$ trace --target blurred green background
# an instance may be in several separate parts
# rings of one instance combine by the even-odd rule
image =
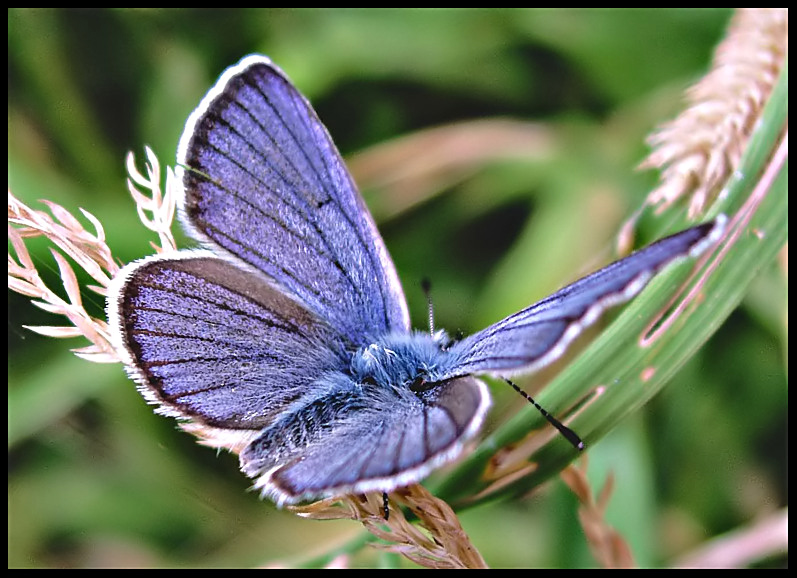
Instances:
[[[171,164],[184,121],[223,69],[252,51],[271,55],[313,103],[360,182],[398,268],[417,328],[428,325],[420,279],[431,278],[437,325],[452,332],[472,332],[536,300],[613,258],[613,236],[655,183],[657,175],[633,170],[646,154],[645,135],[680,110],[683,90],[705,72],[732,13],[720,10],[13,10],[8,11],[8,183],[13,193],[30,204],[49,198],[74,212],[85,207],[102,221],[115,256],[125,262],[148,254],[151,237],[140,224],[125,185],[124,154],[151,146],[164,164]],[[306,521],[258,499],[232,457],[199,446],[170,420],[153,415],[118,365],[94,365],[73,357],[67,349],[86,344],[41,338],[21,326],[61,323],[9,291],[8,356],[9,408],[8,567],[161,566],[265,566],[289,563],[328,551],[365,531],[356,523]],[[590,477],[599,489],[608,470],[616,473],[617,490],[607,517],[629,542],[640,566],[664,566],[710,538],[787,506],[786,288],[774,263],[761,277],[740,309],[652,403],[590,450]],[[560,481],[519,503],[493,503],[462,513],[463,526],[491,566],[593,566],[576,515],[576,501]],[[470,143],[446,152],[429,140],[411,140],[405,149],[390,148],[391,141],[435,126],[446,143]],[[33,243],[34,258],[51,287],[59,286],[57,268],[44,243]],[[517,405],[513,393],[495,383],[494,421],[502,419]],[[408,565],[397,558],[365,550],[352,562],[356,565]],[[102,316],[103,300],[88,295],[90,310]],[[420,171],[417,179],[401,172],[408,164]],[[523,381],[532,391],[545,375]]]

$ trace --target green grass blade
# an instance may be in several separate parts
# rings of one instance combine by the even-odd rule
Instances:
[[[591,345],[544,390],[538,398],[543,407],[559,415],[566,408],[579,406],[570,426],[580,434],[589,448],[615,427],[624,417],[638,409],[659,392],[680,367],[694,355],[739,304],[763,267],[771,263],[788,238],[788,136],[786,130],[788,119],[788,69],[786,65],[749,143],[740,167],[730,178],[715,211],[728,213],[731,221],[725,237],[708,260],[702,260],[696,268],[692,259],[672,265],[655,279]],[[477,450],[434,490],[441,498],[456,501],[463,498],[471,504],[500,495],[514,495],[527,492],[566,466],[579,454],[560,436],[549,435],[553,431],[533,407],[520,412],[486,439]],[[531,473],[513,480],[506,479],[496,491],[479,494],[492,484],[483,477],[498,449],[516,445],[530,433],[549,437],[533,455]],[[647,347],[640,346],[640,340],[653,320],[663,311],[694,268],[696,274],[692,279],[704,277],[696,298],[670,328]]]

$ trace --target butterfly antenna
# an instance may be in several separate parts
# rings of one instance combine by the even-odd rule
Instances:
[[[427,278],[423,278],[421,282],[421,286],[427,299],[428,311],[429,326],[430,334],[434,335],[435,330],[434,323],[434,318],[433,305],[431,295],[431,281]]]
[[[507,378],[502,378],[517,392],[529,402],[542,414],[544,418],[560,432],[574,447],[580,451],[585,448],[585,444],[575,432],[563,424],[557,419],[549,413],[541,406],[527,393],[516,384]]]

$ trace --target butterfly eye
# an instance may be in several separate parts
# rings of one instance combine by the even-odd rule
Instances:
[[[410,384],[409,389],[415,393],[423,392],[432,387],[433,383],[427,381],[425,373],[420,375],[416,376]]]
[[[378,384],[373,376],[367,376],[362,379],[360,383],[363,385],[371,386],[375,386]]]

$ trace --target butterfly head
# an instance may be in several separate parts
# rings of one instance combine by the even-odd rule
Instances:
[[[364,387],[374,386],[416,391],[423,388],[424,384],[437,381],[440,367],[446,353],[444,347],[449,341],[447,336],[439,330],[434,335],[418,332],[408,335],[389,336],[362,347],[354,353],[351,363],[351,374],[355,382]]]

